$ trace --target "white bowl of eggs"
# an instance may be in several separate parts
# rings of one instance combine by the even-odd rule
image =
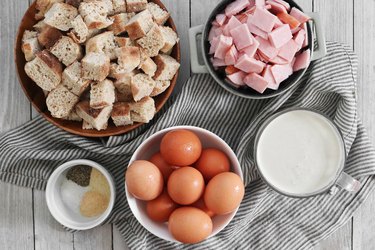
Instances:
[[[243,174],[236,156],[227,143],[218,136],[211,132],[202,128],[190,126],[177,126],[162,130],[154,134],[144,141],[133,154],[125,175],[125,186],[128,204],[132,212],[141,225],[154,235],[164,240],[189,244],[197,243],[215,235],[227,226],[235,215],[244,196]]]

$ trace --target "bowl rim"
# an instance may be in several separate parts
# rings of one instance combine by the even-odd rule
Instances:
[[[53,218],[61,224],[69,228],[76,230],[86,230],[91,229],[100,225],[109,217],[112,212],[114,205],[116,197],[116,190],[114,180],[112,176],[103,166],[98,163],[91,160],[83,159],[76,159],[64,163],[56,168],[49,177],[47,182],[45,196],[48,209]],[[110,188],[110,198],[108,206],[106,210],[97,218],[93,220],[91,224],[89,222],[87,226],[81,226],[70,224],[70,219],[67,219],[57,212],[59,208],[55,205],[53,197],[55,188],[58,183],[56,182],[63,172],[70,168],[79,165],[86,165],[94,168],[101,172],[105,176]]]
[[[193,132],[198,131],[208,135],[216,139],[226,148],[227,152],[229,158],[234,159],[235,162],[232,165],[231,171],[240,176],[241,180],[244,181],[243,172],[240,164],[238,158],[231,147],[220,137],[214,133],[206,129],[200,127],[188,125],[179,125],[165,128],[156,132],[143,141],[137,148],[134,152],[131,158],[127,167],[131,166],[131,163],[138,159],[137,156],[139,152],[142,148],[147,146],[150,141],[157,137],[170,131],[177,130],[185,129]],[[133,205],[129,200],[133,200],[136,201],[137,199],[129,193],[125,179],[124,186],[125,186],[126,200],[128,204],[133,215],[137,220],[147,231],[161,239],[172,242],[181,243],[173,238],[173,236],[170,238],[166,238],[162,235],[150,229],[139,217],[134,211],[138,211],[137,206]],[[216,232],[211,233],[206,239],[207,239],[216,235],[219,233],[232,221],[241,205],[234,210],[230,213],[229,213],[224,216],[229,216],[223,224],[219,228]]]
[[[78,121],[72,121],[55,118],[51,116],[49,110],[42,110],[34,101],[34,97],[30,95],[25,86],[30,83],[35,84],[30,78],[27,82],[23,81],[19,71],[19,64],[22,64],[21,68],[24,72],[24,66],[27,62],[24,63],[18,60],[17,53],[21,52],[23,56],[21,48],[23,32],[24,32],[24,25],[28,17],[28,14],[36,12],[36,0],[35,0],[26,10],[18,26],[13,46],[13,54],[17,77],[18,81],[21,86],[24,93],[27,98],[32,105],[43,118],[55,126],[72,134],[80,136],[95,138],[109,137],[128,133],[145,124],[137,122],[131,125],[116,127],[111,123],[114,128],[110,131],[106,129],[98,131],[96,130],[86,130],[82,129],[78,130],[74,127],[68,125]],[[160,101],[156,107],[156,111],[153,119],[155,118],[157,113],[161,111],[168,100],[171,96],[177,84],[177,82],[181,68],[179,68],[171,81],[171,84],[163,94],[165,95]],[[176,55],[174,59],[181,64],[181,53],[180,42],[178,41],[175,45]],[[179,38],[179,33],[171,15],[165,23],[172,28],[176,33]],[[169,12],[161,0],[148,0],[157,4],[163,9]],[[35,24],[40,20],[35,20],[34,14],[32,16],[33,24]]]

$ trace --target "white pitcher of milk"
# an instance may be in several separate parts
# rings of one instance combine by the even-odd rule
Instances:
[[[271,188],[280,193],[288,196],[300,198],[316,195],[328,191],[332,187],[336,185],[350,192],[357,192],[361,186],[359,182],[343,171],[346,159],[346,151],[343,138],[340,131],[330,118],[323,114],[314,110],[302,108],[294,108],[282,111],[268,118],[260,128],[255,139],[255,150],[254,155],[257,168],[262,178]]]

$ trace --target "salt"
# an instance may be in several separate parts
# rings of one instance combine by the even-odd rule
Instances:
[[[84,193],[88,191],[89,187],[83,187],[70,180],[66,179],[65,178],[62,182],[60,191],[61,195],[61,198],[64,204],[71,210],[76,213],[80,214],[80,203]]]

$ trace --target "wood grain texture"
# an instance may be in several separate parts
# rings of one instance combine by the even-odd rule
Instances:
[[[375,92],[375,48],[374,44],[375,38],[375,19],[374,15],[375,5],[375,1],[371,0],[367,0],[355,5],[354,8],[354,49],[357,54],[359,59],[358,84],[358,98],[359,114],[367,131],[374,145],[375,142],[375,104],[374,100]],[[375,249],[375,193],[372,192],[366,202],[362,205],[354,216],[353,221],[353,249],[358,250]]]
[[[101,226],[90,230],[84,231],[82,231],[74,233],[74,250],[112,250],[112,225],[108,224],[107,225]]]

